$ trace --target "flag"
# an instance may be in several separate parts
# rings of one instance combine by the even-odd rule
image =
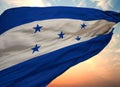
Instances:
[[[96,9],[89,8],[69,7],[19,7],[17,8],[12,8],[5,11],[0,17],[0,87],[44,87],[48,85],[51,81],[63,73],[68,69],[73,66],[88,59],[97,54],[108,44],[111,39],[113,32],[114,28],[113,27],[116,23],[120,22],[120,13],[115,12],[111,11],[103,11]]]

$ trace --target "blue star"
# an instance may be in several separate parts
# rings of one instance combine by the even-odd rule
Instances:
[[[34,33],[38,32],[36,31],[40,32],[40,31],[42,27],[43,26],[39,26],[38,23],[36,27],[32,27],[36,30],[35,31]]]
[[[32,53],[36,52],[35,51],[39,52],[39,48],[41,47],[36,44],[34,48],[32,48],[33,52]]]
[[[83,29],[84,27],[84,30],[87,25],[83,23],[82,25],[81,23],[81,29]]]
[[[59,38],[63,38],[62,39],[64,38],[64,33],[62,31],[59,35],[58,33]]]
[[[78,41],[81,39],[78,35],[77,38],[74,38]]]

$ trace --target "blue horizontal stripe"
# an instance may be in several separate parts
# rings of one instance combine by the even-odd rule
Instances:
[[[20,7],[18,8],[14,8],[6,10],[0,17],[0,34],[1,34],[10,29],[17,26],[27,23],[40,20],[55,19],[65,18],[72,19],[83,20],[87,21],[94,20],[99,20],[103,19],[109,21],[116,22],[116,23],[120,21],[120,13],[118,13],[111,11],[103,11],[95,9],[90,8],[86,8],[70,7]]]
[[[87,41],[73,45],[63,48],[47,54],[40,56],[37,57],[21,63],[11,67],[4,70],[0,71],[0,87],[44,87],[49,84],[52,80],[64,72],[69,68],[72,66],[81,62],[88,59],[93,56],[99,53],[109,42],[112,36],[112,32],[106,35],[102,35]]]

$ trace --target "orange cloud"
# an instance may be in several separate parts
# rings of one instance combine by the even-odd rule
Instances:
[[[107,10],[112,7],[112,2],[115,0],[91,0],[92,2],[96,2],[96,6],[99,7],[100,7],[105,10]]]

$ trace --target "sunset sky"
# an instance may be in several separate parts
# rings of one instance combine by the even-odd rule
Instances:
[[[111,41],[103,51],[102,51],[97,55],[88,60],[81,63],[73,67],[72,67],[60,76],[51,82],[47,87],[120,87],[120,23],[119,23],[115,26],[115,29],[113,37]],[[0,0],[0,14],[2,14],[6,9],[14,7],[27,6],[41,7],[50,6],[70,6],[81,7],[85,7],[96,8],[104,10],[110,10],[120,12],[120,0]]]

